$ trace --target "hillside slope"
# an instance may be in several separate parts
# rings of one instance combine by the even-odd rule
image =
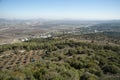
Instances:
[[[120,78],[120,46],[106,45],[101,45],[90,42],[84,42],[72,40],[67,34],[67,36],[63,36],[54,38],[44,39],[32,39],[29,41],[20,43],[4,45],[0,46],[0,56],[4,55],[5,56],[1,57],[0,58],[0,64],[2,64],[0,68],[0,80],[119,80]],[[73,36],[74,38],[78,39],[78,36]],[[12,52],[12,55],[6,55],[3,54],[11,54]],[[20,63],[17,63],[17,61],[20,61]],[[15,57],[13,56],[17,55],[17,57]],[[11,57],[13,57],[13,58],[11,61]]]

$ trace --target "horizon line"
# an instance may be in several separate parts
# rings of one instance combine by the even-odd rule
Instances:
[[[91,21],[95,21],[93,20],[97,21],[101,21],[114,20],[120,20],[120,19],[115,19],[117,18],[111,19],[80,19],[68,18],[57,18],[59,19],[51,18],[4,18],[0,17],[0,19],[11,20],[41,20],[39,19],[44,20],[83,20],[84,22],[84,20],[88,21],[86,20]]]

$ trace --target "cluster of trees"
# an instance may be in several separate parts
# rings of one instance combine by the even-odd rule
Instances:
[[[54,48],[62,49],[63,48],[67,45],[71,47],[75,47],[80,46],[84,47],[87,46],[88,48],[101,49],[107,49],[105,48],[109,49],[113,49],[117,51],[119,51],[120,49],[119,47],[114,47],[109,45],[105,46],[101,46],[90,44],[90,43],[76,42],[69,40],[65,40],[51,39],[41,39],[43,40],[39,39],[33,39],[31,40],[26,42],[11,44],[1,45],[0,48],[0,52],[2,52],[8,50],[23,49],[28,50],[32,50],[45,49],[49,49],[51,51],[50,49],[53,49],[54,51]]]
[[[77,42],[66,39],[61,40],[61,39],[33,39],[27,42],[12,44],[8,45],[4,45],[0,46],[0,51],[2,52],[6,50],[15,50],[19,49],[34,50],[44,49],[45,51],[45,52],[42,56],[41,54],[42,59],[38,62],[32,63],[21,68],[17,67],[16,67],[12,70],[0,71],[0,80],[100,80],[119,80],[120,78],[120,48],[119,46],[101,45],[96,45],[91,43]]]

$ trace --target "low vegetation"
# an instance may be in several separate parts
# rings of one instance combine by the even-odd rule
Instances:
[[[9,51],[7,52],[13,51],[11,52],[20,56],[22,55],[26,55],[32,52],[32,54],[37,53],[36,55],[41,57],[38,57],[37,61],[33,61],[28,64],[21,66],[20,65],[22,64],[17,64],[11,67],[13,67],[14,68],[5,69],[4,66],[0,68],[0,80],[119,80],[120,78],[120,46],[106,45],[97,45],[91,42],[90,43],[86,42],[82,42],[69,39],[71,38],[65,37],[60,37],[62,38],[58,38],[38,39],[32,39],[26,42],[19,43],[13,44],[9,44],[0,46],[0,55],[3,55],[5,51]],[[24,54],[19,52],[19,50],[23,50],[25,51]],[[7,62],[8,61],[9,62],[10,61],[5,58]],[[32,56],[35,58],[37,57]],[[32,57],[28,56],[29,57],[31,58]]]

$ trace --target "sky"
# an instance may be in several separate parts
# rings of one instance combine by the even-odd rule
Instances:
[[[78,19],[83,20],[81,19],[94,20],[103,20],[116,19],[120,19],[120,0],[0,0],[0,18],[15,19],[35,19],[39,18],[50,19]]]

